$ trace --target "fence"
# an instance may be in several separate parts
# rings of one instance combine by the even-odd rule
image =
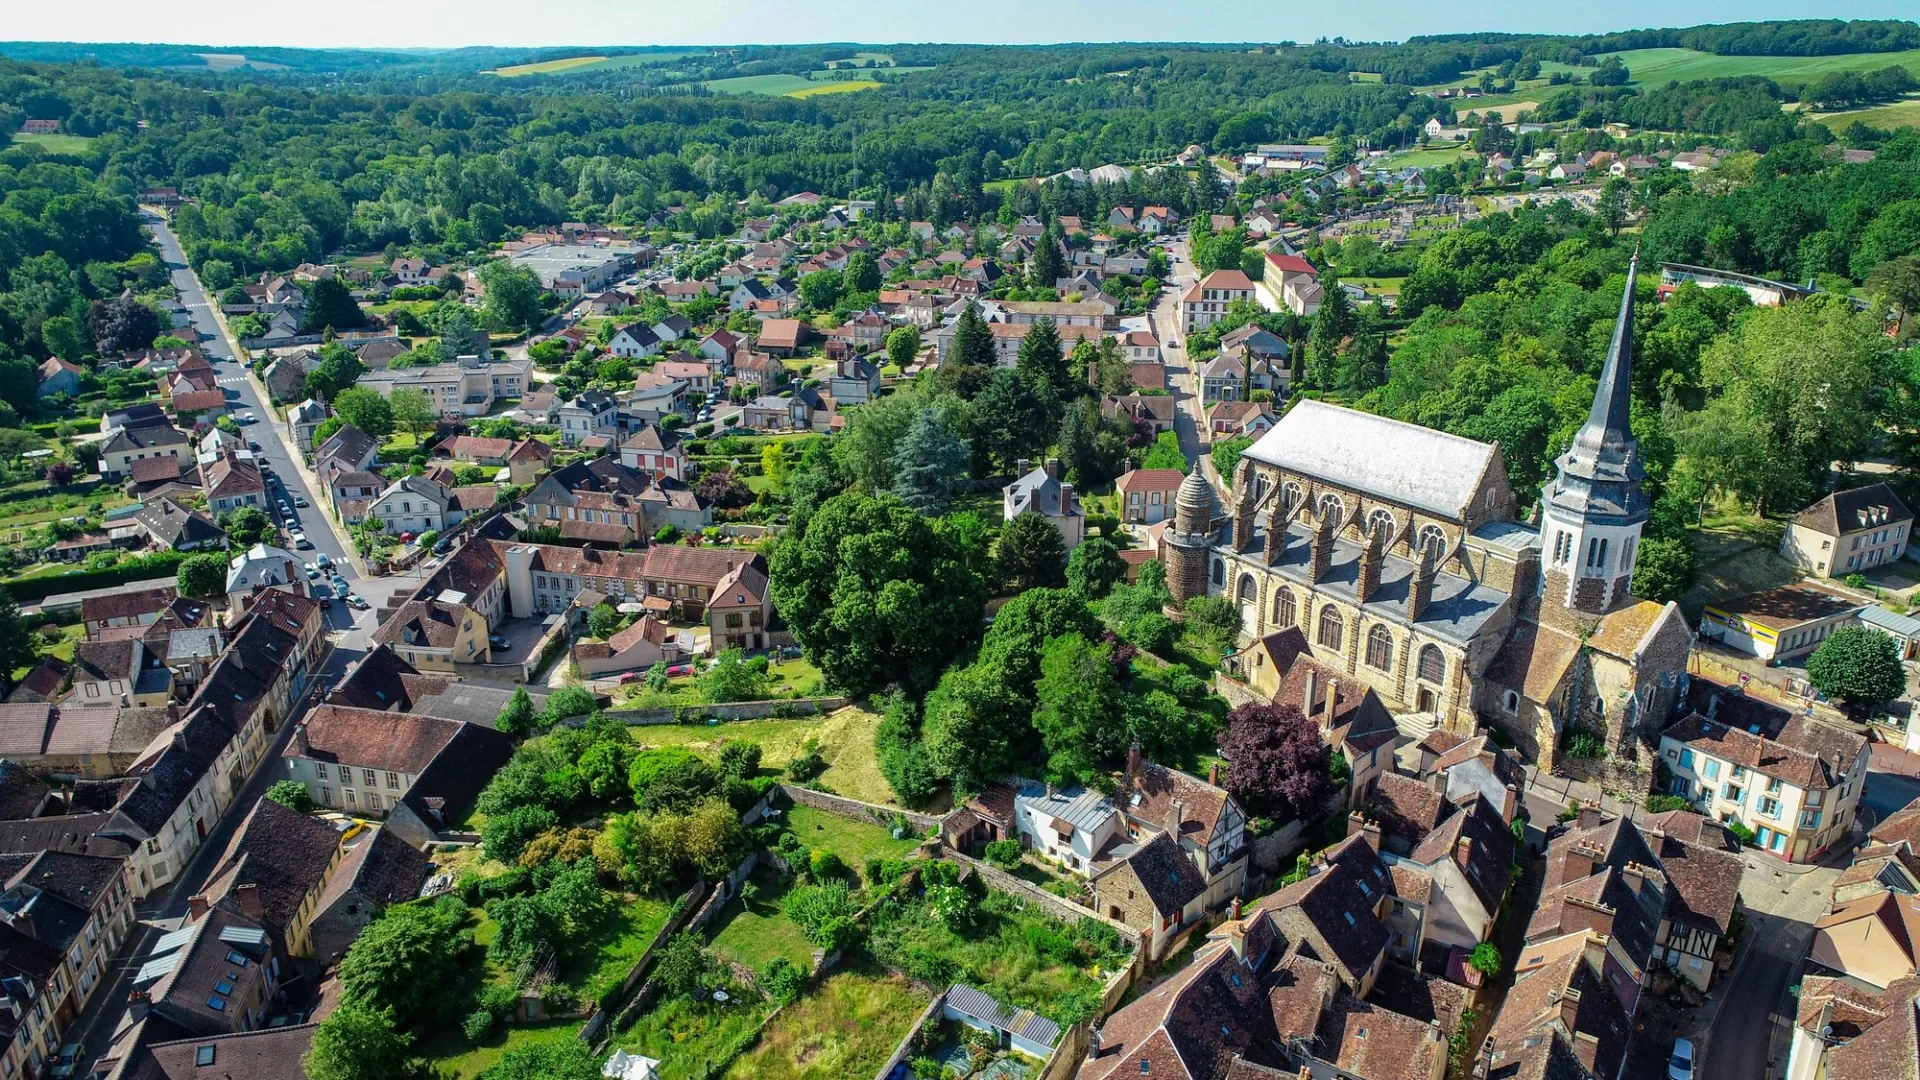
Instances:
[[[893,1054],[875,1075],[875,1080],[886,1080],[895,1067],[905,1061],[925,1024],[938,1015],[946,999],[948,990],[941,990],[934,998],[898,1044]]]
[[[626,998],[640,981],[657,954],[673,936],[687,927],[697,910],[695,900],[707,887],[705,882],[696,882],[679,899],[672,914],[651,943],[630,969],[619,989],[603,997],[578,1033],[578,1037],[592,1046],[597,1044],[602,1031],[608,1024],[611,1015],[610,1006]],[[698,910],[704,910],[705,905],[699,905]]]
[[[923,832],[939,827],[940,819],[911,811],[897,809],[781,783],[778,789],[793,803],[808,806],[855,820],[886,826],[890,825],[894,817],[901,817],[916,829]]]
[[[1143,937],[1139,930],[1054,894],[997,867],[948,848],[941,857],[971,870],[992,887],[1036,903],[1050,915],[1064,922],[1075,923],[1084,917],[1097,920],[1113,928],[1139,952]]]

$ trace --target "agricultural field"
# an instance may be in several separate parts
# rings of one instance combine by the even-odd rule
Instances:
[[[874,88],[882,84],[872,80],[855,80],[833,81],[783,73],[710,80],[704,83],[705,88],[715,93],[748,94],[802,98],[821,94],[847,92]]]
[[[281,71],[290,70],[289,65],[250,59],[243,54],[233,53],[197,53],[203,59],[209,71],[224,72],[245,69],[268,71]]]
[[[507,78],[531,75],[567,73],[576,73],[588,70],[645,66],[651,64],[664,64],[696,55],[702,55],[704,51],[665,51],[616,55],[597,55],[562,58],[532,63],[506,66],[481,72]]]
[[[734,1063],[724,1076],[752,1080],[832,1080],[870,1076],[877,1072],[927,1004],[928,997],[903,978],[874,967],[856,967],[831,973],[820,985],[790,1004],[763,1030],[753,1049]]]
[[[1465,150],[1463,146],[1445,146],[1433,148],[1416,150],[1390,156],[1387,160],[1389,165],[1395,168],[1416,167],[1429,167],[1449,165],[1459,159]]]
[[[1819,122],[1838,133],[1856,121],[1878,128],[1892,130],[1907,126],[1920,127],[1920,97],[1910,97],[1900,101],[1879,106],[1843,112],[1822,114],[1815,117]]]
[[[1654,48],[1615,53],[1628,67],[1632,84],[1662,86],[1665,82],[1752,75],[1759,75],[1778,80],[1801,82],[1832,72],[1873,70],[1891,66],[1905,66],[1911,71],[1920,70],[1920,50],[1884,53],[1864,53],[1795,57],[1723,56],[1679,48]]]
[[[93,141],[90,137],[66,134],[14,133],[11,138],[14,144],[36,146],[51,154],[77,153],[86,151]]]
[[[805,98],[829,94],[859,91],[876,88],[883,84],[872,80],[841,80],[837,81],[819,81],[806,88],[790,92],[784,96],[798,98]]]

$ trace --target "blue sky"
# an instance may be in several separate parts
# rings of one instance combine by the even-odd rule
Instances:
[[[139,41],[243,45],[395,47],[481,45],[525,46],[927,41],[1005,43],[1135,40],[1251,41],[1310,40],[1322,35],[1374,40],[1470,30],[1577,33],[1636,27],[1785,18],[1911,18],[1920,13],[1913,0],[1849,0],[1812,6],[1780,0],[1700,0],[1684,5],[1649,0],[1619,0],[1606,4],[1509,0],[1376,0],[1363,4],[1308,4],[1266,0],[1213,0],[1197,4],[1144,0],[602,0],[530,3],[525,0],[325,0],[288,6],[249,0],[84,0],[79,5],[19,2],[10,9],[0,34],[15,40]]]

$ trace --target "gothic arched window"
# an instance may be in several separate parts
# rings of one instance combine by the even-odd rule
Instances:
[[[1212,565],[1211,579],[1214,586],[1224,586],[1225,567],[1223,560],[1215,559]]]
[[[1371,541],[1376,534],[1383,532],[1387,538],[1391,539],[1395,526],[1395,518],[1391,511],[1381,508],[1376,508],[1368,513],[1366,528],[1367,537]]]
[[[1344,504],[1338,495],[1331,493],[1326,493],[1321,496],[1318,505],[1318,515],[1323,518],[1331,518],[1338,524],[1344,516]]]
[[[1278,589],[1274,598],[1272,621],[1276,627],[1282,628],[1294,625],[1296,621],[1296,603],[1294,595],[1289,588],[1282,587]]]
[[[1316,642],[1321,646],[1337,651],[1342,647],[1342,640],[1344,619],[1338,609],[1332,604],[1324,606],[1319,618]]]
[[[1439,684],[1444,683],[1445,669],[1445,661],[1441,652],[1435,645],[1429,644],[1422,647],[1419,654],[1417,669],[1418,678],[1424,681]]]
[[[1418,553],[1423,556],[1430,547],[1434,549],[1437,557],[1446,550],[1446,534],[1439,526],[1432,524],[1422,525],[1419,531]]]
[[[1237,590],[1237,599],[1242,604],[1254,602],[1257,598],[1257,584],[1252,574],[1245,574],[1240,578]]]
[[[1296,482],[1288,481],[1283,486],[1281,495],[1283,512],[1290,512],[1304,501],[1304,492],[1301,486]]]
[[[1366,661],[1369,666],[1385,672],[1391,671],[1392,638],[1390,633],[1384,625],[1377,624],[1369,630],[1366,652]]]

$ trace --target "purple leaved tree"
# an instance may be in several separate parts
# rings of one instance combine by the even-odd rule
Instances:
[[[1253,813],[1285,811],[1300,817],[1316,812],[1330,793],[1329,751],[1316,726],[1294,705],[1246,704],[1230,711],[1226,733],[1219,745],[1229,761],[1224,785]]]

